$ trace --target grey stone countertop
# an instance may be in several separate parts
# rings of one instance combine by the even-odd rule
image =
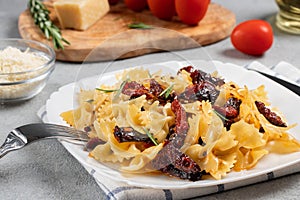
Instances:
[[[84,168],[67,151],[57,140],[45,140],[31,145],[19,151],[11,153],[0,160],[0,199],[4,200],[23,199],[104,199],[103,193],[94,180]],[[263,19],[269,21],[273,27],[275,39],[272,48],[260,57],[255,57],[246,55],[234,50],[229,38],[204,47],[204,49],[212,59],[242,65],[246,65],[256,60],[267,66],[271,66],[275,65],[281,61],[286,61],[299,68],[300,68],[300,61],[299,57],[300,49],[300,36],[285,33],[277,29],[274,24],[274,19],[275,15],[278,10],[275,0],[232,0],[228,1],[220,0],[211,0],[222,5],[235,13],[237,19],[237,23],[251,19]],[[51,93],[55,91],[60,87],[77,79],[77,75],[79,71],[89,71],[93,64],[81,64],[62,62],[56,61],[56,68],[44,90],[33,99],[18,104],[8,105],[0,105],[0,141],[4,141],[4,139],[10,130],[20,125],[41,121],[36,114],[37,110],[44,105]],[[299,199],[300,183],[300,174],[297,173],[269,181],[247,186],[232,190],[197,198],[198,199],[229,199],[265,199]],[[28,1],[14,0],[0,0],[0,38],[20,38],[18,30],[18,15],[25,10]],[[170,60],[174,58],[167,53],[157,53],[139,57],[116,61],[116,64],[120,66],[134,66],[143,63],[159,62]],[[200,49],[193,49],[179,52],[188,59],[197,59]],[[108,64],[107,62],[97,63],[103,66]],[[294,107],[299,110],[298,104]]]

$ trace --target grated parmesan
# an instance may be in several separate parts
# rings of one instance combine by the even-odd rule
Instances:
[[[21,84],[11,85],[4,85],[8,83],[13,83],[19,81],[25,81],[33,78],[38,76],[46,70],[44,69],[39,69],[39,67],[46,63],[48,60],[47,58],[34,52],[30,52],[29,48],[24,51],[14,47],[8,46],[4,50],[0,50],[0,99],[6,99],[23,98],[37,88],[41,81],[37,82],[33,82]]]
[[[12,73],[28,71],[40,66],[46,62],[46,59],[33,53],[29,52],[29,49],[23,52],[19,49],[12,47],[8,47],[1,51],[0,52],[0,73]]]

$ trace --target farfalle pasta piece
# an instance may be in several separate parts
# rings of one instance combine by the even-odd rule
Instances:
[[[223,129],[222,133],[219,139],[215,141],[211,151],[208,152],[206,147],[198,144],[190,146],[186,152],[186,154],[190,156],[200,167],[203,171],[204,170],[211,175],[216,179],[220,179],[225,176],[229,172],[230,172],[236,162],[236,156],[237,141],[234,140],[234,136],[232,135],[224,129]]]
[[[231,151],[235,151],[238,144],[238,142],[235,138],[235,135],[231,134],[231,132],[227,131],[224,129],[223,128],[223,132],[219,139],[214,147],[213,151],[218,155],[223,155],[229,153],[231,153]]]
[[[90,152],[90,155],[96,159],[97,160],[105,162],[122,162],[129,159],[134,157],[139,154],[140,154],[141,151],[137,148],[135,144],[130,142],[123,143],[119,143],[114,137],[113,133],[108,137],[108,141],[104,144],[97,145],[95,149]]]
[[[235,140],[238,141],[239,145],[239,146],[251,149],[257,148],[265,146],[267,141],[264,138],[262,132],[261,134],[257,128],[256,128],[251,124],[246,123],[244,120],[240,120],[240,121],[233,124],[232,125],[230,131],[231,134],[235,136]]]
[[[80,104],[78,105],[80,105],[77,109],[73,110],[71,110],[61,113],[60,115],[63,119],[65,121],[72,126],[78,129],[83,130],[84,128],[92,123],[93,117],[92,110],[93,112],[93,106],[90,100],[92,100],[93,94],[93,92],[91,91],[86,91],[82,90],[78,95],[78,100]]]
[[[145,150],[139,154],[137,155],[131,160],[127,166],[122,166],[120,169],[123,171],[127,172],[144,173],[148,171],[153,171],[153,168],[145,169],[145,166],[153,160],[161,149],[163,148],[163,143],[158,144],[160,145],[150,147]]]
[[[164,106],[159,105],[159,101],[155,101],[148,109],[148,110],[143,112],[144,117],[142,118],[147,118],[148,123],[145,124],[145,128],[149,130],[159,142],[162,142],[166,137],[169,131],[170,125],[174,123],[174,115],[171,110],[171,107],[169,103]]]
[[[291,153],[299,151],[300,145],[299,141],[298,141],[287,133],[284,133],[280,136],[282,137],[275,138],[271,140],[268,141],[266,148],[269,152],[273,153],[282,154]]]
[[[235,164],[233,169],[236,171],[247,170],[253,168],[258,162],[262,157],[269,153],[266,149],[260,148],[254,149],[250,149],[242,147],[240,147],[237,152],[237,160]]]
[[[118,76],[117,77],[121,82],[124,81],[128,80],[128,79],[132,81],[138,81],[150,78],[150,74],[148,70],[147,69],[139,68],[133,68],[135,69],[125,70]],[[160,74],[160,72],[157,72],[157,74]]]
[[[121,157],[115,154],[114,153],[111,149],[111,147],[109,143],[104,143],[106,144],[97,145],[89,154],[90,157],[92,157],[97,160],[101,162],[112,162],[114,163],[119,162],[123,162],[124,158],[125,157]]]
[[[126,121],[128,121],[129,126],[135,128],[133,129],[140,130],[138,131],[142,130],[139,128],[137,129],[137,127],[141,127],[142,125],[142,119],[141,121],[140,117],[142,114],[141,107],[137,106],[139,105],[133,104],[129,104],[128,107],[128,109],[126,113]]]
[[[188,119],[188,122],[190,126],[187,134],[183,145],[180,150],[183,152],[187,152],[186,151],[191,145],[198,144],[199,138],[201,137],[200,128],[199,129],[200,123],[200,116],[198,113],[197,115],[193,115],[192,117]]]
[[[233,153],[219,156],[215,155],[212,153],[210,153],[204,160],[203,162],[205,167],[205,171],[209,173],[212,177],[218,180],[219,180],[232,170],[233,167],[236,162],[236,153]]]
[[[60,116],[69,124],[77,129],[82,130],[91,124],[93,119],[92,109],[92,105],[90,103],[86,102],[83,102],[80,107],[74,110],[71,110],[63,113],[62,112]]]
[[[99,118],[99,120],[94,122],[93,124],[96,132],[97,137],[103,141],[108,141],[108,136],[113,133],[112,132],[116,124],[115,120],[108,120],[104,118]]]

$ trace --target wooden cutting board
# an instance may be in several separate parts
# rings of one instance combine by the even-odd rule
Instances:
[[[184,24],[179,21],[178,17],[174,17],[173,21],[167,21],[161,20],[152,15],[149,10],[138,13],[132,11],[126,8],[125,4],[121,3],[111,7],[110,12],[85,31],[79,31],[68,29],[62,30],[62,36],[72,44],[64,49],[66,50],[56,50],[56,56],[58,60],[77,62],[81,62],[86,60],[91,61],[99,61],[110,60],[133,57],[149,53],[160,51],[170,51],[197,47],[199,45],[206,45],[214,43],[223,39],[229,36],[235,24],[235,16],[232,12],[221,6],[214,3],[210,4],[206,15],[202,21],[196,26],[189,26]],[[53,47],[52,42],[47,40],[39,29],[34,23],[28,9],[19,16],[18,28],[21,36],[25,39],[30,39],[40,41]],[[127,25],[134,22],[142,22],[153,27],[153,29],[129,29]],[[59,27],[59,23],[52,5],[53,1],[44,2],[51,12],[50,16],[53,22]]]

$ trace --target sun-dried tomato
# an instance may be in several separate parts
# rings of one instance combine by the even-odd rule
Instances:
[[[176,96],[174,92],[171,92],[168,96],[164,95],[161,95],[165,89],[164,90],[163,86],[158,83],[155,79],[151,79],[150,82],[150,92],[154,97],[153,101],[154,100],[158,100],[160,103],[160,104],[164,105],[168,102],[172,102],[175,97]]]
[[[116,139],[119,143],[128,142],[144,142],[151,141],[149,137],[145,134],[142,134],[133,129],[134,128],[128,127],[121,127],[115,126],[114,131],[114,135]]]
[[[148,148],[155,145],[154,144],[148,136],[149,135],[143,134],[137,131],[130,127],[121,127],[115,126],[114,131],[114,135],[116,139],[119,143],[130,142],[136,142],[136,147],[142,151],[147,148]]]
[[[230,128],[230,127],[235,121],[234,119],[238,117],[240,108],[241,100],[240,100],[236,98],[232,97],[233,98],[229,98],[223,106],[213,105],[214,110],[220,114],[220,115],[224,116],[224,127],[228,128],[226,129],[229,130]]]
[[[232,97],[233,98],[229,98],[224,105],[224,106],[220,107],[222,106],[214,105],[213,107],[216,111],[228,119],[232,119],[237,117],[239,115],[239,111],[241,102],[242,101],[236,98]]]
[[[162,86],[154,79],[151,79],[150,82],[150,93],[151,93],[156,97],[158,97],[164,90]]]
[[[216,86],[220,86],[224,84],[225,83],[224,79],[219,78],[215,77],[212,77],[210,74],[195,68],[191,66],[186,66],[188,67],[184,67],[179,70],[178,73],[184,70],[189,73],[190,73],[190,76],[192,79],[193,84],[198,84],[204,81],[207,81],[215,85]]]
[[[200,168],[198,164],[194,161],[187,155],[183,153],[177,148],[175,147],[173,141],[169,141],[165,143],[163,148],[151,162],[153,168],[161,171],[171,176],[177,177],[181,179],[187,179],[191,181],[197,181],[201,179],[203,173]]]
[[[183,133],[187,133],[189,126],[187,120],[186,112],[180,103],[176,98],[171,104],[171,108],[174,113],[175,113],[176,131],[177,132]]]
[[[137,98],[145,94],[147,99],[151,99],[151,95],[148,90],[147,88],[146,88],[141,84],[135,81],[129,81],[131,82],[126,82],[122,90],[122,93],[129,96],[131,100],[132,99]]]
[[[187,102],[193,102],[197,100],[200,101],[204,100],[205,101],[210,101],[213,105],[214,103],[218,97],[220,92],[216,88],[212,83],[205,81],[202,82],[198,84],[190,85],[185,89],[185,90],[183,93],[179,94],[178,98],[182,101]]]
[[[153,100],[153,101],[157,100],[163,105],[164,105],[168,102],[170,102],[174,99],[176,95],[173,93],[172,93],[166,97],[165,95],[161,95],[161,94],[164,90],[164,89],[155,79],[151,79],[150,82],[150,88],[149,90],[141,84],[135,81],[127,82],[125,84],[122,90],[122,93],[129,96],[131,100],[132,99],[137,98],[143,95],[146,95],[146,99],[149,100]]]
[[[268,108],[266,107],[264,103],[259,101],[255,101],[256,106],[259,112],[272,124],[276,126],[283,127],[287,127],[287,124],[284,122],[283,121],[280,116],[279,116],[274,112],[273,112]]]
[[[171,104],[171,108],[175,115],[175,126],[174,130],[175,130],[172,136],[170,136],[168,137],[173,139],[172,140],[177,148],[180,148],[183,144],[187,133],[189,129],[189,125],[187,119],[187,114],[183,107],[182,107],[180,103],[176,98]]]

